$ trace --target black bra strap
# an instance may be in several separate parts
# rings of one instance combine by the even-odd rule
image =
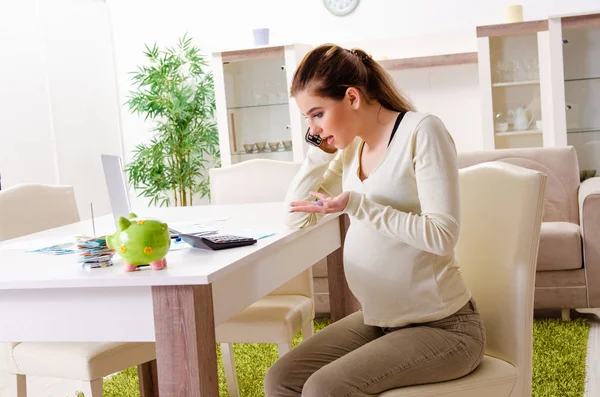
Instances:
[[[395,134],[406,112],[400,112],[397,118],[390,137],[388,144],[388,146],[390,145]]]

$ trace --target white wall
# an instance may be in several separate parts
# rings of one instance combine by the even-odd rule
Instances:
[[[125,160],[130,160],[132,146],[149,138],[149,126],[123,107],[130,84],[129,75],[143,59],[142,52],[145,44],[171,45],[186,32],[206,51],[252,45],[252,27],[271,27],[271,43],[304,42],[314,44],[330,41],[346,45],[361,45],[375,56],[409,56],[430,47],[419,44],[423,37],[445,38],[441,50],[470,48],[476,25],[503,23],[503,8],[513,0],[460,0],[454,3],[444,0],[409,2],[386,0],[363,0],[354,13],[346,17],[334,17],[325,10],[320,0],[304,1],[278,0],[235,0],[225,1],[203,0],[91,0],[21,0],[0,2],[0,44],[3,59],[0,63],[0,171],[4,187],[21,182],[63,183],[75,185],[82,216],[86,218],[89,201],[94,201],[98,213],[108,212],[108,206],[99,160],[99,152],[120,154],[122,136]],[[477,145],[476,126],[467,127],[477,116],[476,73],[471,74],[472,65],[454,68],[414,72],[435,85],[435,91],[410,79],[411,72],[395,73],[396,80],[414,99],[420,109],[441,115],[462,149]],[[525,20],[545,18],[549,15],[600,10],[599,0],[528,0],[523,2]],[[118,93],[115,83],[112,55],[111,26],[114,39],[114,51]],[[404,41],[389,40],[396,37],[407,37]],[[119,132],[119,110],[121,114],[121,136]],[[142,203],[132,197],[132,204]],[[453,101],[461,95],[461,103]]]
[[[51,112],[48,96],[47,74],[42,39],[42,31],[39,22],[41,18],[41,9],[32,1],[0,2],[0,47],[3,55],[0,64],[0,172],[3,188],[21,182],[36,182],[53,184],[57,182],[57,175]]]
[[[512,0],[459,0],[452,2],[445,0],[427,0],[410,2],[389,0],[363,0],[351,15],[344,17],[335,17],[326,11],[320,0],[303,1],[281,0],[234,0],[224,1],[202,0],[193,1],[183,0],[162,1],[158,0],[107,0],[112,12],[113,20],[118,27],[117,44],[138,46],[144,41],[172,41],[185,30],[189,31],[203,48],[210,49],[252,45],[251,29],[257,27],[270,27],[272,42],[279,43],[299,42],[318,43],[326,41],[343,42],[385,37],[416,36],[435,33],[462,32],[473,32],[476,25],[503,23],[503,10],[506,5],[517,3],[524,4],[524,16],[526,20],[545,18],[549,15],[600,10],[598,0],[525,0],[516,2]],[[317,28],[308,28],[309,24]]]
[[[199,1],[173,0],[168,3],[158,0],[108,0],[114,31],[120,103],[125,103],[130,81],[128,75],[141,62],[144,44],[172,45],[186,31],[205,52],[252,46],[252,27],[267,27],[271,28],[271,44],[298,42],[313,44],[335,42],[342,45],[363,47],[377,58],[428,55],[435,53],[476,51],[475,26],[502,23],[504,6],[515,3],[510,0],[459,0],[453,4],[446,0],[407,2],[387,0],[363,0],[350,16],[336,17],[328,13],[320,1],[262,0]],[[426,71],[395,72],[394,76],[401,88],[409,94],[420,110],[431,112],[442,118],[453,135],[460,151],[475,150],[481,147],[479,98],[476,65],[468,65],[448,69],[432,68]],[[545,18],[550,15],[600,10],[598,0],[582,0],[575,2],[538,0],[520,1],[524,6],[524,18],[528,20]],[[137,143],[150,138],[149,127],[137,116],[131,115],[122,107],[122,121],[125,158],[129,162],[131,148]],[[132,197],[133,205],[143,205],[143,202]],[[403,42],[396,37],[407,37]],[[410,77],[421,76],[416,81]]]
[[[122,149],[119,128],[117,94],[108,10],[104,2],[96,0],[23,0],[16,2],[0,2],[0,47],[8,57],[0,63],[0,169],[3,189],[18,183],[31,182],[74,185],[81,218],[89,218],[89,203],[94,202],[95,215],[110,212],[100,159],[100,153],[121,155]]]
[[[434,114],[441,119],[454,139],[458,151],[462,152],[479,150],[483,147],[481,129],[480,93],[478,89],[477,64],[471,64],[446,67],[437,67],[422,69],[413,69],[391,72],[392,76],[398,85],[404,91],[418,111]]]

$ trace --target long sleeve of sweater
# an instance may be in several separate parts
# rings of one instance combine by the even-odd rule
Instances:
[[[307,201],[316,200],[309,192],[316,191],[332,196],[338,196],[342,191],[342,161],[343,151],[338,151],[333,154],[328,154],[315,147],[311,147],[308,152],[307,156],[298,173],[290,185],[284,202],[289,203],[293,201]],[[324,216],[323,214],[297,213],[288,213],[286,219],[287,226],[299,228],[314,224]]]

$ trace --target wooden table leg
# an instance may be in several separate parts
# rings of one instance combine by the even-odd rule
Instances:
[[[155,359],[151,361],[140,365],[138,365],[138,372],[140,393],[140,397],[159,397],[158,388],[158,379],[157,364]]]
[[[349,226],[349,217],[345,214],[339,217],[340,223],[340,230],[342,242],[342,247],[330,254],[327,258],[327,273],[329,289],[330,311],[331,322],[335,322],[360,309],[360,305],[350,290],[345,277],[343,265],[343,248],[346,232]]]
[[[158,286],[152,287],[157,355],[157,365],[159,385],[159,393],[161,397],[219,397],[218,383],[215,330],[212,291],[212,285],[200,285],[198,286]]]

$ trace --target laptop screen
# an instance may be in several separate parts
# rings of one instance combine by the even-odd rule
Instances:
[[[123,170],[121,158],[118,156],[102,154],[102,162],[106,184],[108,192],[112,213],[115,220],[115,225],[120,216],[127,217],[131,211],[128,193],[128,189]]]

